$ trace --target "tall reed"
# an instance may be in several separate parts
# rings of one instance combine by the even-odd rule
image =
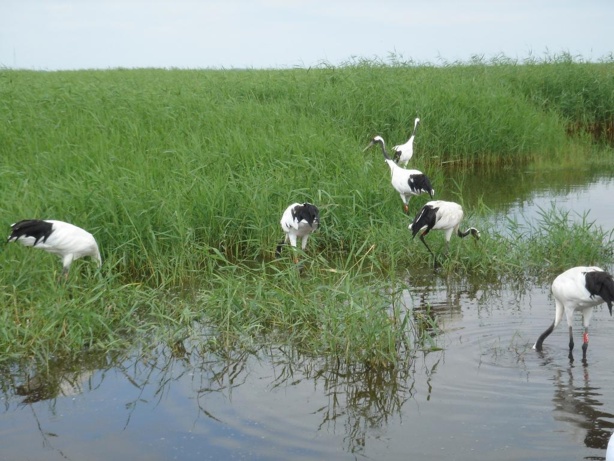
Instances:
[[[105,264],[101,273],[78,260],[67,286],[57,285],[59,262],[54,256],[12,244],[0,251],[0,297],[4,304],[0,341],[8,356],[30,354],[41,356],[88,347],[111,347],[167,322],[180,330],[205,317],[223,331],[264,332],[294,339],[316,350],[379,363],[391,362],[411,327],[396,310],[398,286],[365,276],[373,272],[385,280],[408,266],[427,271],[432,263],[419,242],[411,242],[400,200],[390,186],[390,173],[379,151],[361,151],[374,134],[382,134],[390,146],[407,139],[414,116],[422,118],[412,165],[430,175],[440,198],[454,198],[448,185],[442,191],[443,165],[495,168],[573,153],[576,160],[595,149],[590,136],[568,136],[573,124],[609,124],[612,116],[608,98],[614,93],[613,63],[472,63],[448,66],[385,65],[362,61],[339,67],[284,70],[170,70],[152,69],[60,72],[0,71],[0,208],[5,227],[22,218],[50,218],[70,221],[92,232],[100,243]],[[279,221],[283,209],[294,201],[314,201],[321,209],[322,225],[302,258],[310,262],[306,277],[272,260],[276,242],[282,237]],[[584,223],[580,228],[544,227],[542,239],[521,238],[527,254],[542,262],[546,256],[535,244],[553,239],[547,247],[556,267],[587,257],[596,263],[609,261],[607,236]],[[477,248],[465,241],[453,244],[453,257],[443,265],[447,272],[521,274],[525,268],[511,242],[487,230]],[[468,215],[487,222],[488,211],[473,202],[465,207]],[[418,196],[409,203],[413,215],[427,199]],[[572,242],[570,251],[556,252],[562,242]],[[185,303],[196,291],[200,303]],[[597,238],[573,239],[576,233]],[[577,76],[589,90],[581,92]]]

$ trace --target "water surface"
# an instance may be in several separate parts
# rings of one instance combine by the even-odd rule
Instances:
[[[155,353],[144,354],[134,351],[116,356],[87,355],[77,363],[51,363],[53,373],[41,380],[34,370],[17,366],[1,370],[0,460],[109,460],[192,460],[217,459],[284,460],[358,459],[389,460],[566,460],[603,459],[609,435],[614,427],[614,369],[609,349],[614,332],[614,322],[604,305],[597,308],[591,324],[587,366],[567,359],[567,331],[563,324],[546,340],[542,354],[531,349],[538,335],[552,322],[553,304],[548,287],[529,284],[491,286],[476,280],[406,272],[404,299],[409,315],[430,315],[437,319],[442,331],[435,339],[441,350],[419,352],[398,369],[372,369],[359,365],[347,369],[333,360],[301,356],[289,347],[272,345],[248,352],[223,352],[211,347],[207,333],[178,344],[159,346]],[[576,183],[570,179],[579,175],[553,173],[550,182],[523,172],[505,172],[495,177],[479,177],[474,190],[466,181],[467,200],[480,198],[496,212],[495,220],[511,216],[528,222],[551,204],[588,216],[603,228],[614,228],[613,175],[586,171]],[[580,322],[577,318],[576,344],[580,343]]]

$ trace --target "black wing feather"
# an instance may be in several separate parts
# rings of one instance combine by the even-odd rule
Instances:
[[[429,179],[426,175],[422,174],[414,174],[409,176],[408,183],[411,189],[416,193],[420,193],[425,192],[429,194],[432,199],[434,191],[431,184]]]
[[[35,239],[34,245],[38,244],[42,239],[42,242],[46,242],[47,238],[53,233],[53,224],[42,220],[23,220],[16,223],[11,226],[12,231],[10,236],[8,238],[9,241],[16,241],[21,237],[31,237]]]
[[[610,309],[612,308],[612,304],[614,301],[614,278],[608,272],[602,271],[593,271],[585,273],[586,287],[592,297],[596,296],[600,296],[607,304]]]
[[[293,218],[294,218],[298,221],[305,220],[312,227],[314,222],[319,223],[319,212],[318,208],[314,205],[310,203],[305,203],[295,207],[292,211]]]
[[[412,234],[412,239],[422,228],[426,227],[426,233],[435,226],[437,217],[437,212],[439,208],[436,208],[428,204],[423,207],[419,213],[415,218],[411,226]]]

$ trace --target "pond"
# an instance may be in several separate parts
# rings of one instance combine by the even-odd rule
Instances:
[[[543,353],[532,350],[532,344],[553,319],[554,305],[547,285],[489,286],[478,280],[449,278],[434,274],[407,274],[407,288],[403,294],[408,310],[436,316],[441,332],[435,339],[441,350],[419,351],[403,368],[376,370],[361,366],[345,368],[333,360],[301,356],[288,347],[272,345],[250,352],[221,352],[209,347],[207,333],[179,344],[159,346],[155,353],[130,352],[119,356],[86,355],[77,363],[51,363],[52,377],[41,381],[32,370],[11,368],[1,370],[3,411],[0,415],[0,460],[192,460],[215,459],[285,460],[358,459],[391,460],[421,459],[480,460],[557,460],[604,459],[608,438],[614,427],[614,370],[608,348],[614,325],[605,305],[595,308],[587,364],[567,359],[567,330],[564,323],[545,341]],[[601,171],[535,173],[528,171],[503,171],[494,173],[473,173],[462,183],[466,201],[480,198],[495,212],[495,220],[529,221],[553,203],[580,216],[585,214],[605,229],[614,228],[614,174]],[[576,321],[576,345],[580,340],[580,321]]]

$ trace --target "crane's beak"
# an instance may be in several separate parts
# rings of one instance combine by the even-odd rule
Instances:
[[[363,153],[364,152],[374,145],[374,142],[372,141],[363,149]]]

